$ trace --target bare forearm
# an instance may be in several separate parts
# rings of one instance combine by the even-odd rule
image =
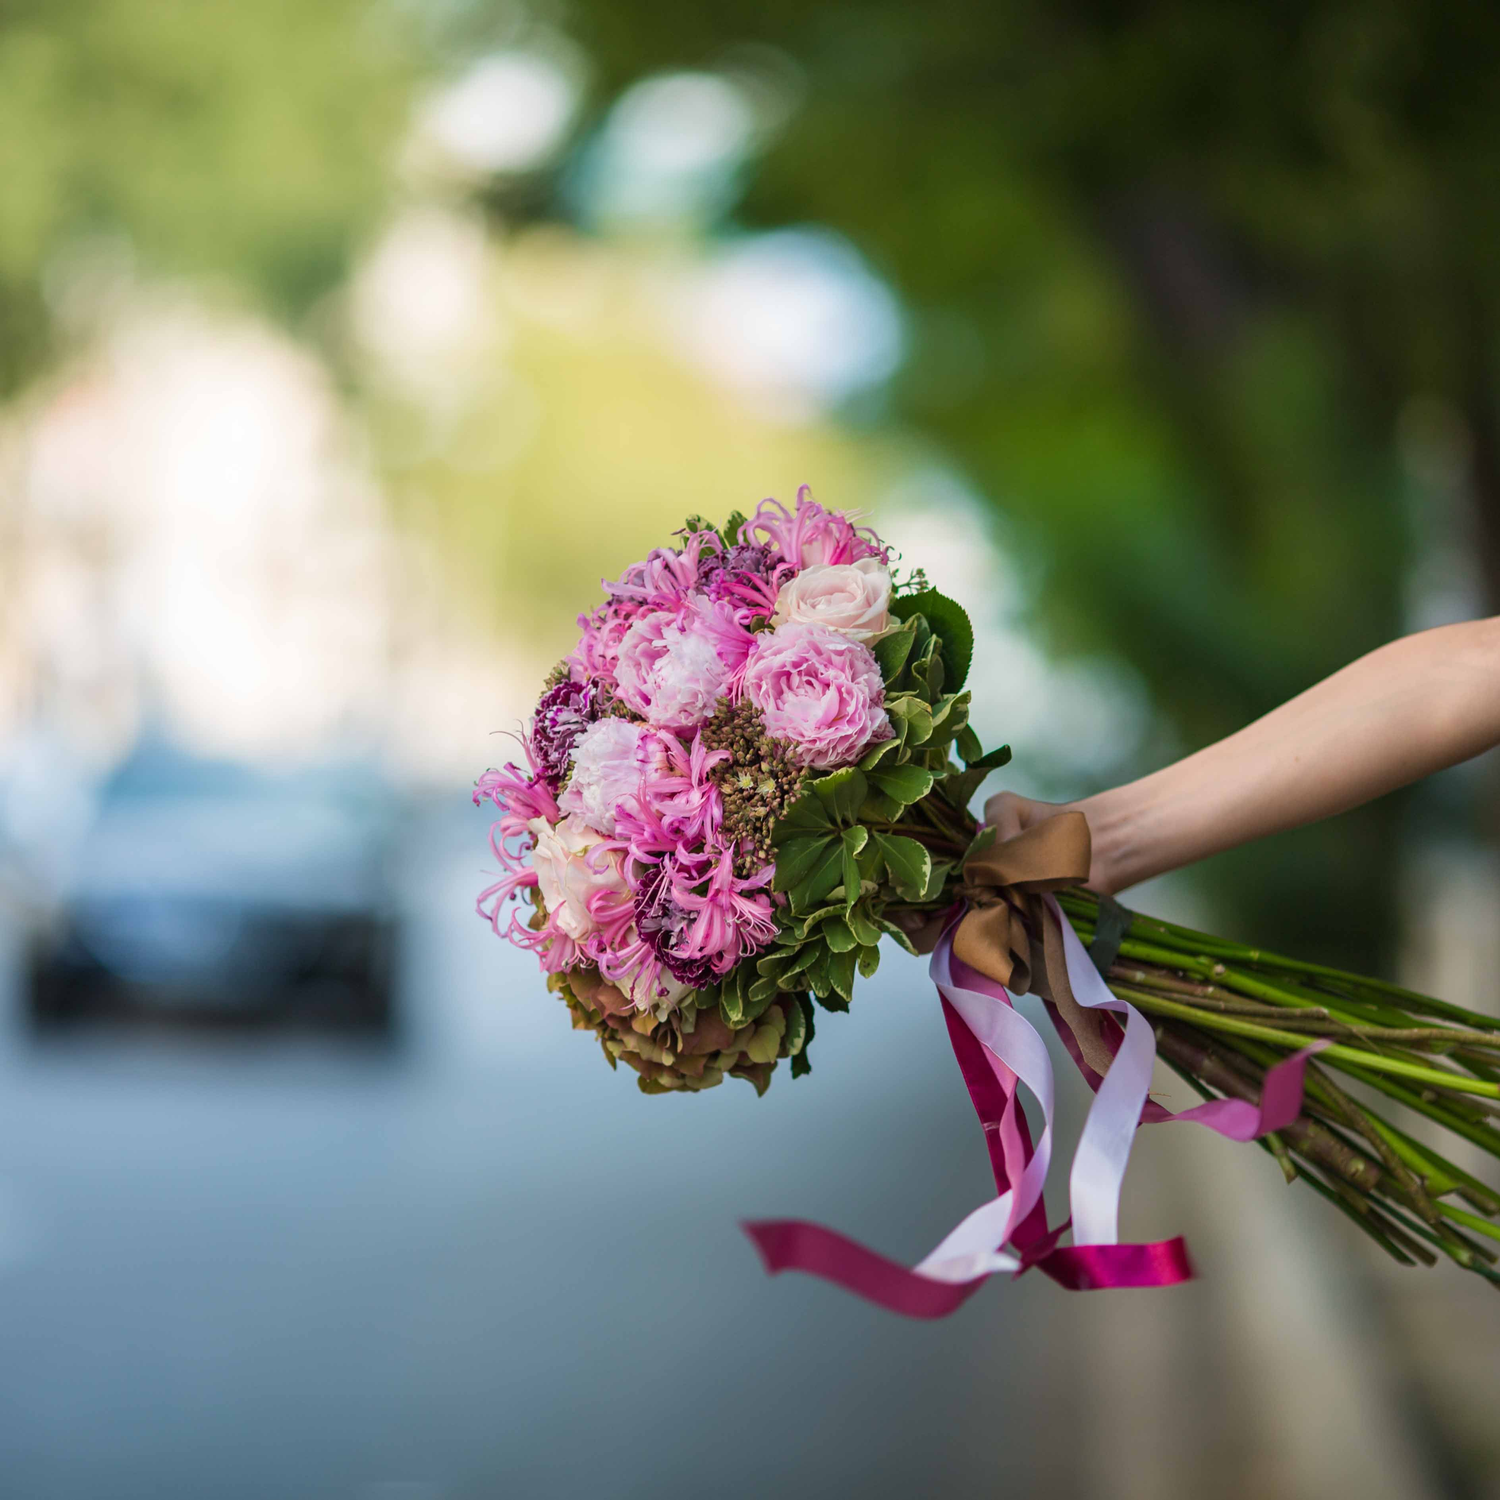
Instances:
[[[1095,852],[1091,885],[1111,892],[1256,838],[1334,815],[1500,743],[1500,618],[1438,628],[1399,640],[1369,654],[1237,733],[1159,772],[1075,804],[1088,816]]]

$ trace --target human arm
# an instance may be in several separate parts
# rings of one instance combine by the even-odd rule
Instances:
[[[1094,844],[1089,886],[1109,893],[1252,840],[1334,815],[1500,744],[1500,618],[1449,625],[1400,639],[1364,656],[1231,736],[1143,778],[1066,806],[1086,813]],[[1066,809],[1003,793],[988,802],[985,817],[1006,837]]]

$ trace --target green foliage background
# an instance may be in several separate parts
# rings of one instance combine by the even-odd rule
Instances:
[[[767,56],[800,84],[800,106],[751,174],[731,227],[820,222],[847,234],[894,285],[909,311],[911,353],[876,422],[922,435],[954,458],[1048,568],[1043,622],[1059,647],[1117,651],[1141,673],[1184,748],[1209,742],[1398,632],[1415,524],[1397,433],[1414,400],[1437,401],[1463,431],[1465,520],[1492,599],[1500,578],[1500,436],[1493,351],[1499,306],[1500,15],[1470,3],[968,3],[789,4],[786,0],[579,0],[544,18],[579,42],[594,72],[580,139],[626,85],[651,72]],[[152,272],[220,277],[294,323],[341,281],[350,255],[399,195],[392,163],[417,90],[460,58],[524,33],[527,18],[509,4],[402,7],[359,0],[270,0],[220,7],[187,0],[12,0],[0,7],[0,392],[17,391],[57,353],[46,268],[80,236],[119,233]],[[1399,855],[1399,801],[1212,862],[1231,923],[1249,934],[1370,967],[1384,951]],[[556,179],[480,195],[501,216],[568,217]],[[567,496],[542,494],[527,514],[554,515]]]

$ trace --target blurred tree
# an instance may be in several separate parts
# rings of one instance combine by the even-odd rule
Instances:
[[[896,394],[901,413],[943,438],[1003,509],[1046,541],[1051,622],[1070,644],[1107,643],[1134,661],[1190,744],[1224,734],[1399,630],[1408,536],[1395,419],[1414,396],[1436,395],[1461,414],[1473,441],[1472,481],[1491,596],[1500,601],[1500,466],[1493,331],[1500,314],[1500,202],[1493,191],[1500,148],[1500,12],[1476,3],[1115,3],[943,0],[828,6],[737,0],[704,7],[679,0],[575,0],[570,21],[612,89],[655,69],[718,66],[746,42],[776,48],[804,73],[805,104],[760,167],[742,211],[750,222],[824,221],[849,234],[893,280],[912,309],[912,354]],[[1216,862],[1247,920],[1265,937],[1374,958],[1387,934],[1398,808],[1390,803]]]
[[[54,329],[43,293],[59,252],[89,241],[123,242],[152,273],[220,273],[260,292],[280,314],[298,314],[342,275],[351,241],[388,202],[393,139],[406,122],[412,70],[393,12],[361,0],[257,0],[252,4],[209,5],[197,0],[3,0],[0,14],[0,395],[37,372]]]

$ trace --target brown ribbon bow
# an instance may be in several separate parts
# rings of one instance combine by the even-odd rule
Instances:
[[[1044,894],[1086,881],[1091,864],[1091,838],[1086,818],[1081,812],[1065,812],[973,854],[964,867],[961,895],[968,908],[953,935],[954,957],[1017,994],[1032,992],[1051,1002],[1076,1037],[1086,1062],[1100,1076],[1107,1072],[1113,1055],[1101,1036],[1102,1016],[1077,1004],[1068,979],[1062,933],[1044,908]],[[917,945],[929,950],[935,943],[938,929],[928,928]]]

